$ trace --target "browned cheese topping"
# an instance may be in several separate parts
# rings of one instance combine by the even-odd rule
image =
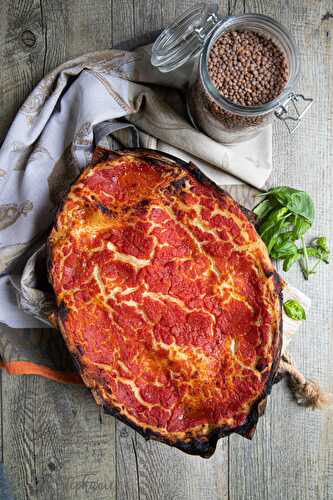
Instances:
[[[70,350],[80,367],[83,380],[104,407],[148,436],[154,436],[187,452],[207,456],[213,453],[218,438],[233,432],[247,433],[256,426],[257,406],[269,391],[280,354],[281,284],[262,241],[238,204],[226,193],[213,184],[194,166],[149,150],[114,152],[98,148],[95,152],[93,164],[82,173],[67,195],[49,239],[50,278],[57,297],[59,327]]]

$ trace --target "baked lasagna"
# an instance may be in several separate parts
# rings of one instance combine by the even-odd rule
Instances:
[[[208,457],[214,452],[218,439],[233,432],[249,437],[253,434],[260,411],[270,390],[278,365],[281,346],[281,283],[263,243],[244,209],[193,165],[156,151],[141,149],[118,152],[97,148],[92,163],[73,184],[57,214],[48,242],[49,278],[55,293],[57,305],[57,324],[86,384],[91,390],[96,400],[105,410],[134,428],[147,438],[154,438],[192,454]]]

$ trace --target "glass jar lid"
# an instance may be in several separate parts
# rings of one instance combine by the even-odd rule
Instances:
[[[168,72],[179,67],[200,53],[203,47],[204,40],[211,32],[218,21],[220,20],[217,14],[218,8],[218,4],[210,4],[200,3],[195,7],[188,10],[178,18],[159,35],[152,48],[151,62],[153,66],[158,67],[161,72]]]

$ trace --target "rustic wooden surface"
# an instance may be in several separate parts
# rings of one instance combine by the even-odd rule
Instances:
[[[220,442],[216,454],[209,460],[186,456],[180,452],[155,442],[146,442],[136,433],[112,418],[101,414],[85,388],[57,384],[38,377],[12,377],[3,373],[1,389],[2,400],[0,446],[2,460],[6,466],[15,498],[46,500],[94,499],[205,500],[227,499],[236,500],[333,500],[333,414],[307,411],[297,406],[282,383],[275,387],[265,418],[260,421],[256,435],[252,442],[233,436]],[[65,60],[86,52],[102,49],[160,28],[184,10],[197,2],[189,0],[0,0],[0,139],[4,135],[17,109],[37,81],[50,70]],[[332,0],[270,0],[220,1],[221,13],[259,12],[275,17],[290,29],[297,41],[301,53],[302,73],[299,87],[305,94],[315,98],[315,104],[297,134],[292,139],[278,123],[275,127],[273,184],[286,184],[307,190],[314,198],[317,210],[316,234],[330,235],[333,242],[333,146],[333,5]],[[333,301],[332,266],[322,267],[316,276],[306,284],[296,268],[288,274],[289,281],[302,288],[313,300],[310,316],[291,348],[294,358],[305,374],[320,380],[327,389],[333,389]]]

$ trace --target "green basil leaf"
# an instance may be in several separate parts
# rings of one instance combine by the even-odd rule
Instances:
[[[266,192],[266,196],[269,200],[274,199],[281,205],[288,208],[290,211],[303,217],[312,224],[314,217],[314,205],[312,200],[308,193],[292,188],[285,186],[281,186],[272,189]]]
[[[281,242],[288,241],[296,241],[298,238],[294,231],[293,231],[289,230],[291,231],[286,231],[282,233],[281,232],[280,239],[281,237]]]
[[[271,254],[271,256],[275,259],[283,259],[286,257],[292,256],[296,254],[298,254],[298,249],[294,242],[292,241],[286,241],[281,244],[277,246],[276,244]]]
[[[297,262],[301,257],[301,254],[299,253],[288,256],[284,259],[283,264],[283,269],[285,272],[289,271],[289,270],[293,264]]]
[[[285,234],[286,230],[289,226],[288,218],[286,219],[282,219],[262,236],[262,238],[265,243],[270,254],[275,247],[279,247],[283,244],[285,240],[283,236]]]
[[[318,237],[311,241],[312,246],[316,246],[320,248],[324,251],[329,254],[330,252],[329,244],[328,243],[328,239],[325,237]]]
[[[275,238],[274,245],[272,248],[272,252],[274,252],[274,249],[277,249],[281,247],[281,245],[283,245],[286,240],[284,238],[284,232],[279,232],[281,233],[277,234],[277,238]]]
[[[283,305],[284,310],[288,317],[289,317],[294,320],[306,320],[306,315],[305,311],[303,307],[297,300],[291,299],[286,301]]]
[[[287,224],[286,224],[284,220],[281,220],[275,225],[266,232],[265,233],[262,237],[263,240],[267,247],[269,254],[276,244],[280,245],[280,237]]]
[[[325,251],[324,250],[320,248],[318,251],[318,258],[322,261],[327,264],[329,264],[330,260],[330,254]]]
[[[309,246],[306,247],[308,257],[311,257],[319,259],[328,264],[329,262],[329,255],[326,251],[319,247]],[[304,256],[304,252],[302,248],[298,251]]]
[[[253,210],[253,212],[257,215],[258,219],[262,219],[267,216],[269,212],[273,209],[275,204],[273,204],[270,200],[266,199],[263,200],[263,201],[256,206]]]
[[[291,195],[299,191],[296,189],[285,186],[280,186],[278,187],[273,188],[265,193],[266,195],[269,199],[275,199],[280,204],[284,206],[287,206],[291,199]]]
[[[296,215],[294,224],[294,228],[293,233],[295,241],[296,240],[300,238],[310,229],[311,225],[311,223],[302,216],[298,215]]]
[[[321,248],[318,248],[316,257],[320,260],[326,263],[327,264],[329,264],[329,259],[330,255],[326,251]]]
[[[263,237],[266,232],[274,228],[274,226],[288,214],[288,210],[285,206],[281,208],[277,208],[272,211],[268,216],[259,229],[259,234]]]
[[[266,239],[267,241],[264,240],[267,247],[268,252],[273,258],[277,258],[272,254],[272,251],[278,243],[279,241],[280,236],[278,231],[274,232],[270,232],[270,235],[266,234]]]
[[[290,201],[286,205],[290,211],[303,217],[307,220],[310,225],[313,223],[315,214],[313,202],[311,198],[306,192],[302,191],[295,192],[297,193],[292,193]]]

